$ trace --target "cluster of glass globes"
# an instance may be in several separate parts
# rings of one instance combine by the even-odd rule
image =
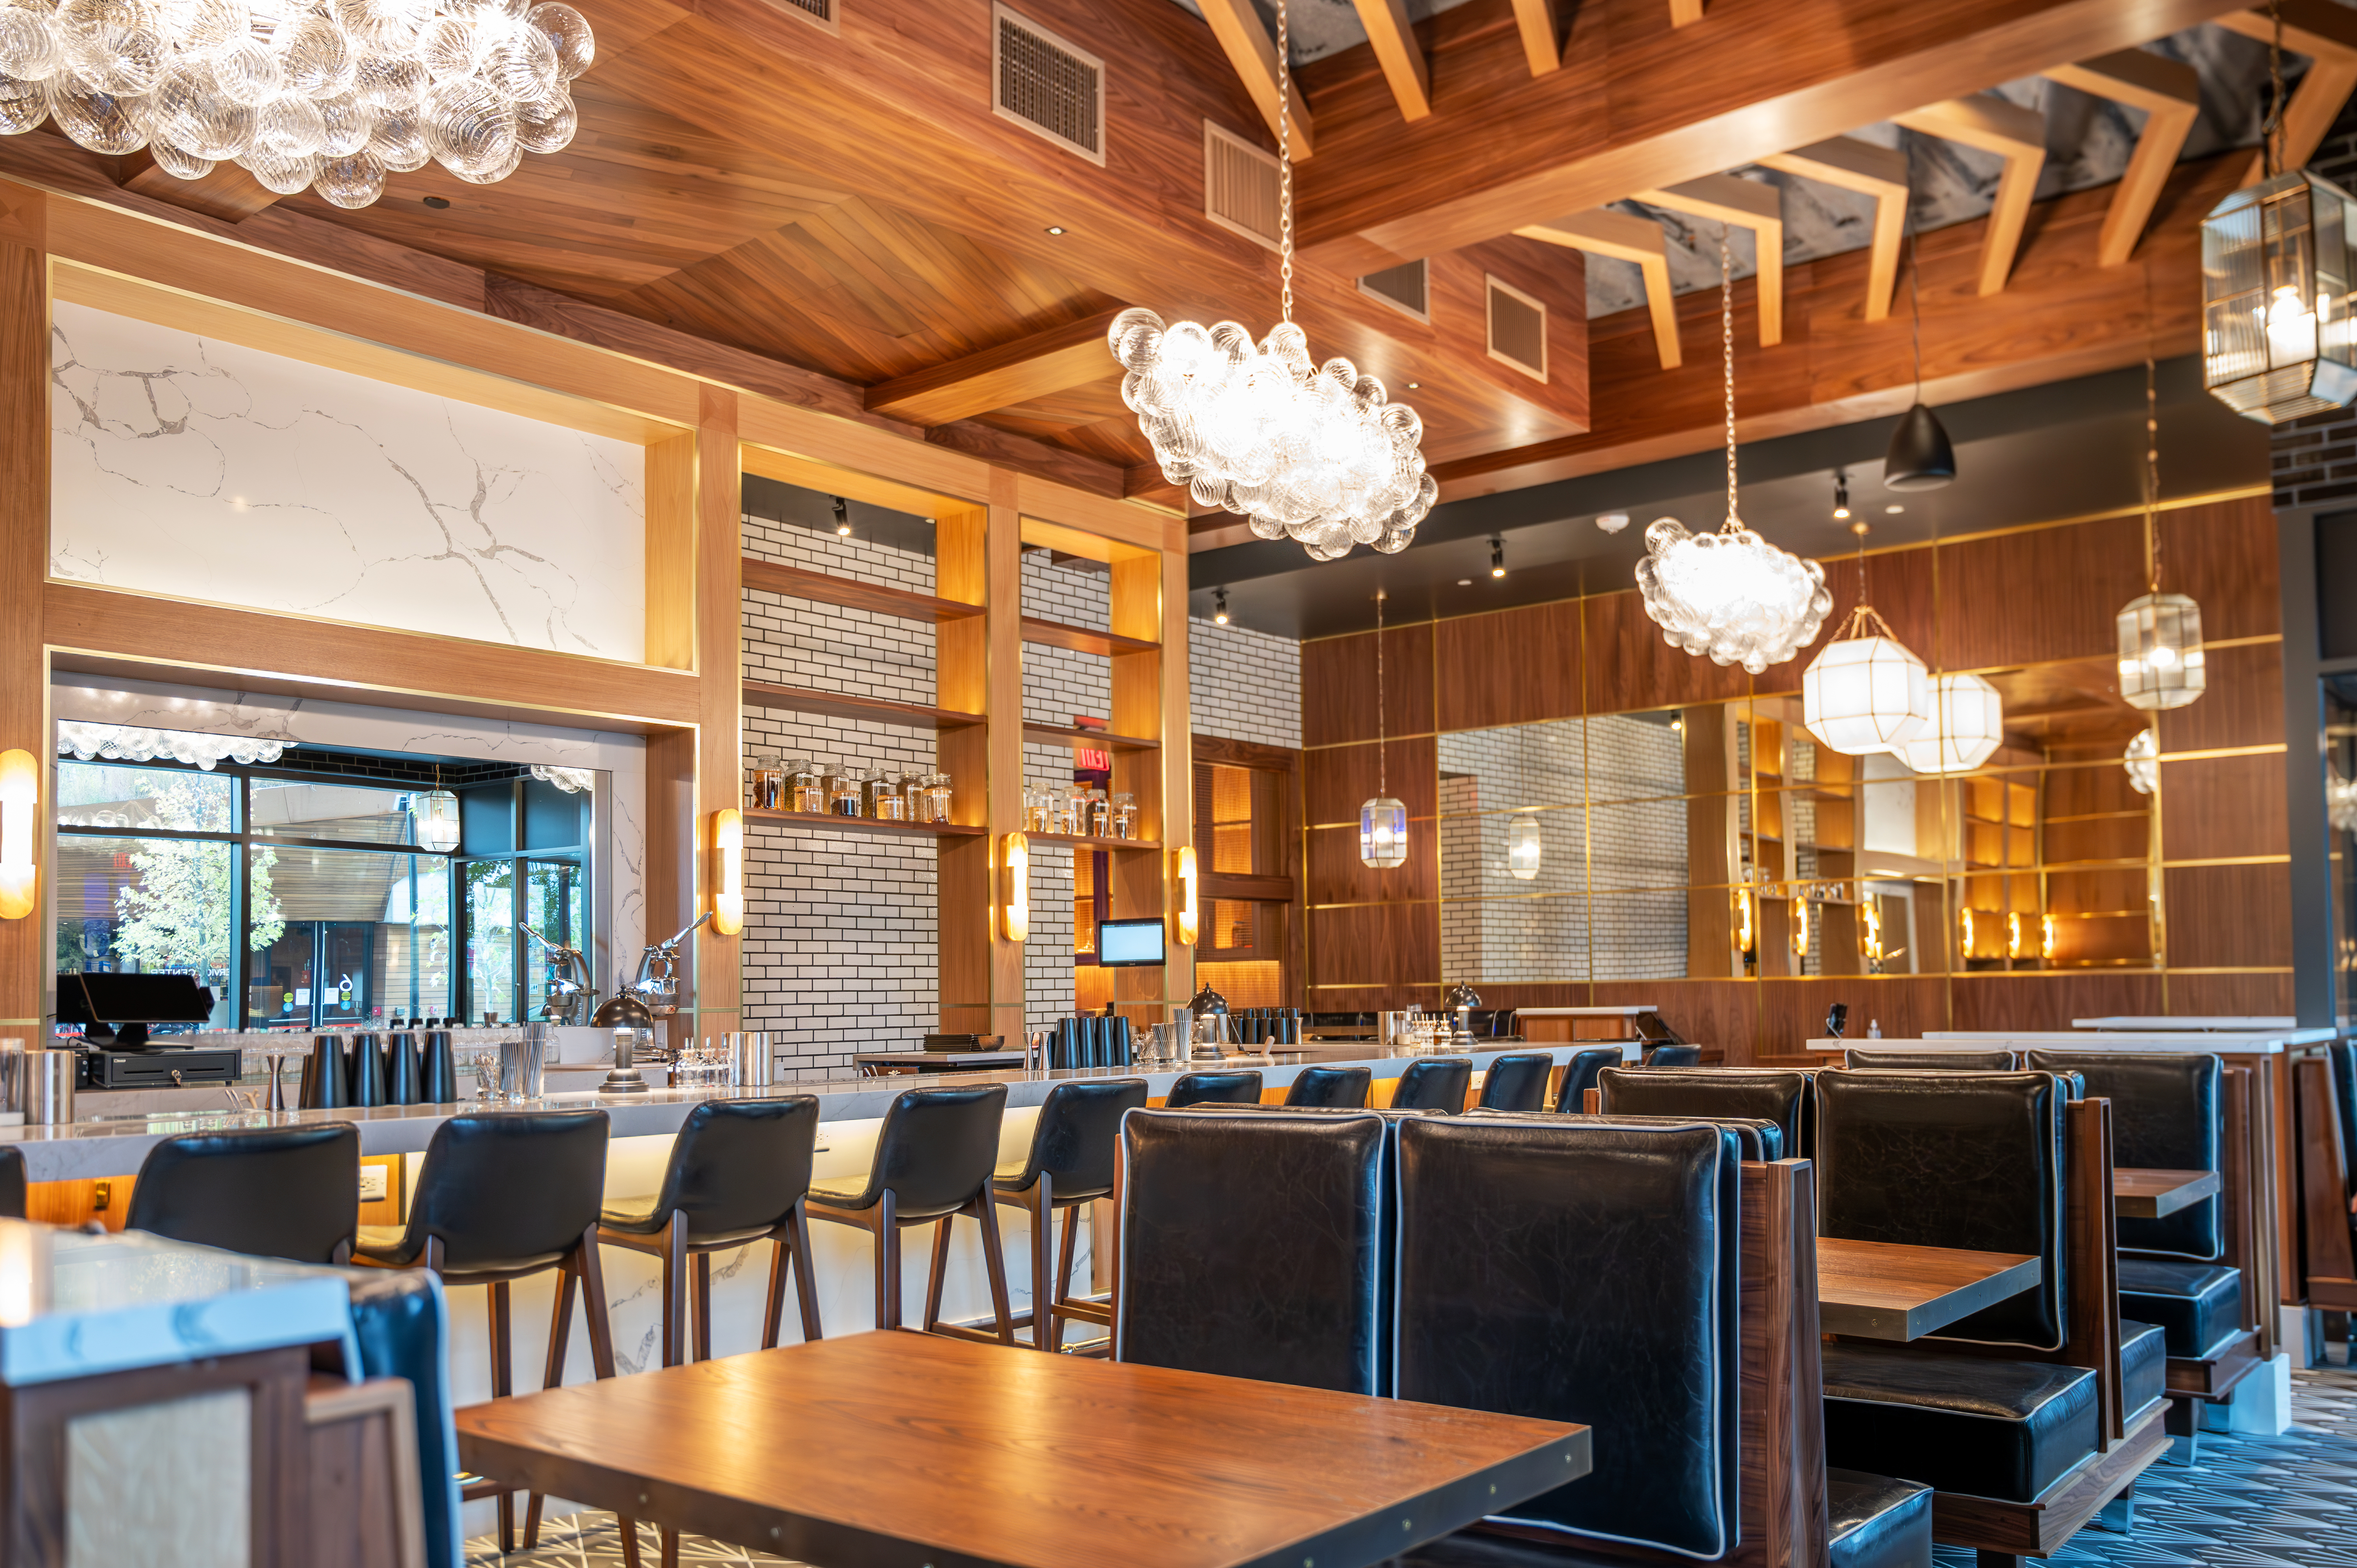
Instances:
[[[274,739],[122,725],[101,722],[60,721],[57,725],[59,752],[86,762],[99,759],[143,762],[162,758],[190,764],[209,772],[224,758],[248,765],[278,761],[285,743]]]
[[[1791,659],[1815,638],[1834,603],[1821,565],[1774,547],[1731,515],[1721,531],[1692,534],[1675,519],[1660,518],[1646,530],[1647,553],[1635,570],[1646,612],[1661,627],[1670,644],[1723,665],[1739,663],[1753,675]]]
[[[1125,371],[1121,394],[1151,444],[1168,481],[1188,485],[1195,503],[1247,515],[1254,534],[1265,539],[1293,538],[1317,561],[1338,560],[1361,543],[1386,553],[1404,550],[1437,496],[1420,451],[1421,420],[1411,406],[1389,403],[1383,384],[1340,357],[1316,366],[1300,327],[1282,322],[1258,346],[1238,322],[1165,324],[1153,311],[1133,307],[1119,314],[1109,329],[1108,345]]]
[[[22,134],[50,117],[80,146],[112,156],[147,148],[159,166],[183,180],[203,177],[220,161],[232,161],[281,196],[312,187],[330,204],[356,209],[377,200],[388,173],[414,171],[432,159],[469,183],[492,184],[512,172],[525,152],[555,153],[572,141],[577,121],[568,85],[593,63],[595,38],[582,15],[554,0],[0,0],[0,134]]]

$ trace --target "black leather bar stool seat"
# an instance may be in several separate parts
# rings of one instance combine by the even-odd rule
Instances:
[[[1188,1072],[1176,1080],[1167,1097],[1164,1108],[1175,1110],[1199,1104],[1261,1103],[1262,1075],[1257,1069],[1229,1069]]]
[[[1599,1106],[1602,1113],[1750,1118],[1775,1122],[1782,1130],[1782,1150],[1794,1157],[1809,1157],[1813,1146],[1813,1091],[1810,1076],[1797,1071],[1748,1069],[1632,1069],[1607,1068],[1598,1075]]]
[[[1932,1562],[1932,1488],[1916,1482],[1829,1467],[1826,1471],[1830,1568],[1930,1568]]]
[[[226,1131],[167,1137],[148,1152],[135,1182],[125,1227],[174,1240],[252,1255],[317,1264],[344,1264],[352,1256],[356,1236],[360,1142],[357,1127],[343,1122],[317,1125]]]
[[[1395,1082],[1390,1104],[1393,1110],[1437,1110],[1451,1115],[1463,1112],[1469,1090],[1473,1059],[1465,1057],[1425,1058],[1411,1062]]]
[[[543,1388],[561,1381],[576,1293],[587,1322],[594,1375],[602,1380],[615,1375],[611,1331],[597,1235],[608,1140],[608,1120],[603,1110],[507,1112],[453,1115],[437,1127],[427,1147],[404,1226],[359,1228],[353,1262],[368,1267],[428,1269],[447,1284],[488,1286],[493,1397],[512,1394],[510,1287],[514,1281],[555,1269],[559,1273]],[[485,1480],[464,1487],[464,1498],[498,1497],[502,1552],[513,1552],[513,1493]],[[526,1520],[525,1549],[535,1543],[543,1498],[533,1492]],[[626,1563],[637,1563],[636,1531],[625,1520],[622,1533]]]
[[[27,1166],[21,1151],[13,1146],[0,1147],[0,1218],[26,1219],[27,1190]]]
[[[1940,1491],[2029,1503],[2096,1448],[2100,1412],[2095,1372],[2067,1365],[1964,1357],[1904,1347],[1830,1341],[1822,1346],[1827,1465],[1852,1469],[1869,1464],[1927,1483]]]
[[[1077,1251],[1078,1219],[1083,1205],[1112,1197],[1117,1174],[1122,1118],[1148,1102],[1148,1084],[1143,1078],[1059,1082],[1042,1103],[1025,1159],[998,1166],[991,1180],[996,1203],[1028,1212],[1032,1225],[1032,1308],[1013,1319],[1014,1327],[1031,1326],[1034,1348],[1059,1351],[1065,1321],[1085,1321],[1111,1327],[1114,1304],[1071,1295],[1071,1281]],[[929,1288],[927,1330],[995,1341],[997,1336],[936,1321],[946,1260],[946,1230],[938,1239]],[[1055,1216],[1063,1215],[1060,1247],[1050,1249]],[[1095,1237],[1096,1245],[1111,1246],[1110,1236]]]
[[[768,1299],[761,1348],[776,1348],[780,1337],[786,1271],[793,1268],[804,1341],[822,1337],[805,1209],[820,1116],[815,1096],[793,1095],[763,1099],[706,1101],[693,1108],[675,1138],[660,1192],[604,1204],[597,1222],[599,1242],[655,1255],[662,1260],[663,1366],[678,1365],[688,1359],[689,1306],[688,1260],[694,1259],[693,1354],[698,1360],[711,1359],[710,1255],[765,1240],[771,1244]]]
[[[866,1230],[876,1238],[876,1326],[880,1329],[901,1326],[901,1230],[922,1223],[937,1224],[936,1258],[946,1249],[951,1220],[961,1214],[978,1220],[1000,1344],[1014,1344],[1003,1253],[996,1219],[993,1180],[1006,1090],[1003,1083],[981,1085],[904,1090],[895,1096],[883,1121],[869,1170],[860,1177],[813,1182],[806,1207],[811,1217]],[[937,1316],[939,1273],[929,1289],[928,1325]]]
[[[1545,1109],[1545,1093],[1554,1061],[1550,1053],[1505,1053],[1492,1059],[1484,1075],[1480,1101],[1481,1109],[1512,1112],[1536,1112]]]
[[[1620,1047],[1585,1048],[1575,1053],[1567,1062],[1555,1108],[1558,1113],[1579,1114],[1586,1111],[1585,1091],[1597,1086],[1598,1076],[1605,1068],[1621,1065],[1624,1059]]]
[[[2127,1255],[2124,1251],[2116,1262],[2120,1306],[2123,1316],[2158,1326],[2166,1337],[2168,1356],[2199,1360],[2219,1353],[2226,1344],[2242,1333],[2240,1270],[2213,1264]]]
[[[1942,1070],[1948,1071],[1987,1070],[2011,1071],[2020,1069],[2018,1055],[2010,1049],[1965,1050],[1940,1052],[1854,1047],[1845,1052],[1845,1067],[1854,1069]]]
[[[1286,1091],[1286,1107],[1359,1109],[1366,1107],[1372,1085],[1372,1069],[1364,1067],[1308,1066],[1300,1069]]]

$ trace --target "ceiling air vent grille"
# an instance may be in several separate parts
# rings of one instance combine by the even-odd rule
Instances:
[[[773,7],[798,18],[814,23],[831,33],[838,32],[837,0],[767,0]]]
[[[1100,165],[1104,165],[1103,61],[1001,5],[994,6],[994,113]]]
[[[1543,303],[1492,276],[1486,276],[1489,355],[1542,381],[1548,380],[1546,362],[1546,309]]]
[[[1419,320],[1429,323],[1429,307],[1427,262],[1421,259],[1358,278],[1359,290]]]
[[[1278,161],[1275,156],[1207,120],[1204,124],[1205,215],[1214,223],[1245,236],[1271,249],[1279,248],[1280,204]]]

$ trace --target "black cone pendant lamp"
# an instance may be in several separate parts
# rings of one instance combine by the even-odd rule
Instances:
[[[1944,427],[1921,397],[1921,367],[1919,256],[1911,239],[1911,225],[1909,238],[1910,305],[1913,329],[1916,400],[1895,428],[1886,453],[1883,483],[1887,489],[1902,491],[1926,490],[1948,485],[1957,477],[1953,448]]]

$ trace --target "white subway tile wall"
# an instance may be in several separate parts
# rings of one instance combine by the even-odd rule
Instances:
[[[1203,618],[1189,618],[1189,701],[1191,727],[1196,734],[1293,749],[1301,747],[1300,645],[1295,640],[1232,625],[1222,627]]]

